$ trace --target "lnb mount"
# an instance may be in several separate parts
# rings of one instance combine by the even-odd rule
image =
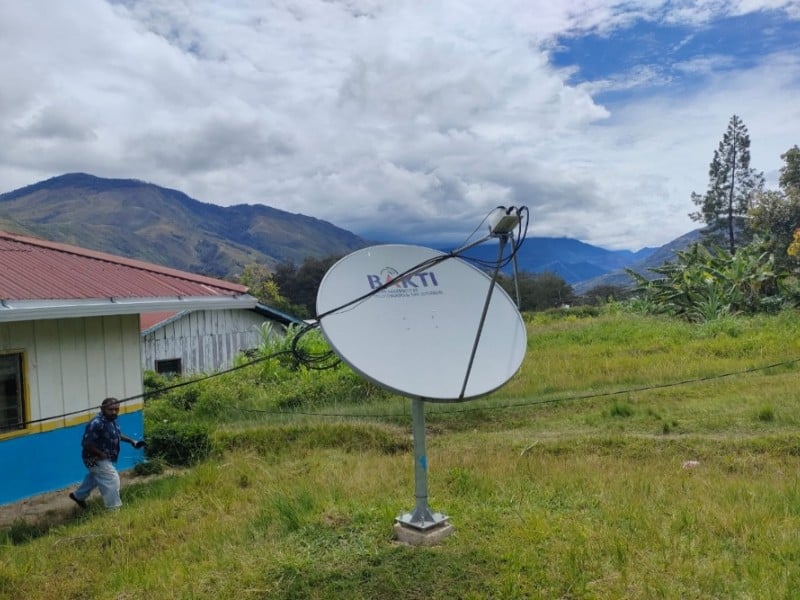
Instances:
[[[518,226],[520,222],[520,218],[519,211],[514,207],[507,207],[499,206],[488,216],[489,230],[490,235],[506,235],[513,232]]]

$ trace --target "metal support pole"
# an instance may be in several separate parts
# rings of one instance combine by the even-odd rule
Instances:
[[[497,265],[493,274],[480,319],[476,336],[472,349],[459,398],[459,400],[463,400],[470,376],[485,320],[490,304],[499,273],[501,261],[505,245],[507,242],[507,235],[500,236],[499,252],[497,261]]]
[[[412,429],[414,444],[414,459],[415,493],[416,503],[413,512],[404,514],[396,519],[398,523],[421,530],[426,530],[446,522],[448,518],[439,513],[433,513],[428,505],[427,464],[425,433],[424,400],[415,398],[412,401]]]

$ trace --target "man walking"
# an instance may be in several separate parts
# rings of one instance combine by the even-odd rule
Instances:
[[[142,440],[136,441],[122,433],[116,420],[119,413],[119,400],[110,396],[102,401],[100,412],[86,426],[82,440],[82,459],[88,472],[79,488],[69,494],[70,498],[83,508],[87,507],[86,500],[95,487],[99,488],[105,507],[109,509],[118,509],[122,504],[120,493],[120,478],[114,464],[117,460],[121,441],[132,444],[135,448],[141,448],[144,444]]]

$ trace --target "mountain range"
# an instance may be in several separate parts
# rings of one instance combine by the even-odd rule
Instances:
[[[146,261],[196,273],[230,279],[236,278],[246,264],[259,263],[271,270],[281,263],[301,264],[307,257],[322,258],[344,255],[375,243],[325,221],[272,208],[263,204],[222,207],[193,199],[182,192],[135,179],[106,179],[83,173],[69,173],[0,194],[0,229],[7,230]],[[630,285],[630,279],[624,272],[626,266],[644,274],[648,267],[662,264],[700,234],[692,232],[660,248],[646,248],[637,252],[607,250],[570,238],[531,237],[524,241],[517,256],[518,270],[536,273],[549,271],[561,276],[580,293],[596,285]],[[496,258],[497,246],[488,244],[473,248],[469,255],[488,260]]]
[[[191,272],[223,278],[232,278],[240,273],[244,265],[257,262],[271,269],[281,263],[291,262],[299,264],[308,256],[343,255],[369,244],[365,240],[330,223],[307,216],[285,212],[263,205],[241,205],[226,207],[200,202],[179,191],[132,179],[105,179],[81,173],[74,173],[56,177],[0,195],[0,228],[159,264]]]

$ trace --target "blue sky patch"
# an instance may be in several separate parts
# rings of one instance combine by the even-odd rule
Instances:
[[[767,55],[800,49],[800,38],[796,21],[787,20],[782,13],[763,11],[742,16],[719,19],[700,27],[688,25],[638,21],[634,25],[612,31],[606,35],[563,36],[558,39],[558,47],[552,54],[553,64],[558,67],[578,67],[571,80],[573,84],[611,80],[615,82],[605,93],[624,93],[667,86],[680,88],[698,81],[711,69],[715,71],[746,68],[758,63]]]

